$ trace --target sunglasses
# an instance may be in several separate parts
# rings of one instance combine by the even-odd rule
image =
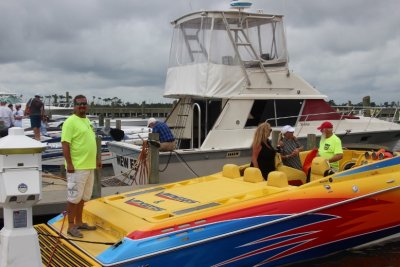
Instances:
[[[87,106],[88,103],[86,102],[82,102],[78,103],[75,103],[75,106]]]

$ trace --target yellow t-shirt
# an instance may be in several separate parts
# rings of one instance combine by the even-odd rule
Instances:
[[[92,169],[96,169],[96,156],[97,152],[96,139],[94,131],[92,126],[88,118],[81,118],[74,114],[69,117],[63,124],[62,129],[61,142],[68,142],[70,146],[71,159],[75,169],[79,170]]]
[[[337,154],[343,154],[342,145],[340,138],[338,138],[334,133],[332,136],[326,139],[322,138],[320,140],[318,152],[320,156],[328,160]],[[337,162],[330,163],[331,167],[335,169],[339,169],[339,161],[335,161]]]

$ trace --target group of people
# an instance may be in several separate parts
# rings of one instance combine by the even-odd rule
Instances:
[[[24,113],[21,109],[21,104],[15,104],[15,111],[13,104],[8,104],[7,100],[2,98],[1,100],[0,98],[0,137],[4,137],[4,136],[8,135],[8,129],[11,127],[22,127],[22,120],[24,116]]]
[[[101,167],[100,155],[97,154],[95,135],[94,130],[89,120],[86,116],[88,105],[86,97],[82,95],[79,95],[74,98],[74,113],[63,123],[61,139],[67,174],[67,193],[68,235],[77,238],[83,238],[82,231],[96,230],[96,226],[83,222],[82,215],[84,203],[90,199],[92,194],[94,179],[94,170]],[[269,138],[273,129],[269,123],[265,122],[260,124],[256,130],[252,146],[252,151],[251,166],[259,168],[266,181],[269,173],[275,170],[275,157],[277,152],[273,147]],[[322,134],[318,152],[320,156],[325,158],[330,164],[332,168],[338,168],[338,161],[342,158],[343,153],[340,139],[333,132],[333,125],[329,122],[324,122],[318,128]],[[278,143],[282,160],[285,165],[302,170],[302,167],[299,155],[303,148],[294,135],[295,129],[289,125],[282,127]],[[160,122],[153,118],[149,118],[147,125],[155,133],[159,133],[160,141],[160,151],[170,151],[175,149],[175,138],[166,123]]]
[[[46,127],[47,127],[48,118],[45,114],[44,109],[44,103],[42,102],[40,94],[36,94],[34,98],[30,99],[28,102],[25,110],[22,110],[21,104],[15,104],[15,111],[13,104],[8,104],[7,99],[0,99],[0,137],[8,136],[8,129],[11,127],[23,127],[22,120],[25,117],[29,117],[31,127],[34,133],[34,138],[39,141],[41,135],[47,135]]]
[[[277,151],[273,147],[269,139],[272,129],[269,123],[263,122],[257,128],[254,137],[252,147],[252,156],[250,166],[259,168],[265,180],[267,180],[269,173],[275,170],[275,159]],[[343,158],[343,153],[341,141],[333,132],[333,123],[326,121],[321,124],[317,129],[321,132],[321,137],[318,150],[318,155],[326,159],[330,166],[334,171],[338,171],[339,167],[339,161]],[[303,146],[298,141],[294,134],[295,130],[291,125],[286,125],[281,130],[278,140],[278,151],[281,155],[283,164],[296,169],[302,170],[302,165],[300,160],[299,153],[303,150]]]

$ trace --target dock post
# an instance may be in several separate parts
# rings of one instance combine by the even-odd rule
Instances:
[[[364,116],[367,117],[371,117],[370,102],[370,96],[364,96],[362,100],[364,112]]]
[[[280,131],[276,130],[273,130],[271,136],[271,143],[273,148],[277,148],[278,141],[279,137]]]
[[[117,120],[116,121],[116,127],[117,129],[121,129],[121,120],[119,119]]]
[[[149,180],[149,184],[158,184],[159,182],[159,142],[159,134],[157,133],[149,133],[149,141],[150,161]]]
[[[96,168],[94,174],[94,179],[93,190],[91,199],[101,198],[101,183],[102,169],[96,166]],[[97,157],[99,157],[101,161],[101,137],[100,136],[96,136],[97,153]]]
[[[104,126],[104,118],[103,114],[100,114],[99,117],[99,126],[102,127]]]
[[[307,137],[307,150],[311,150],[315,148],[316,146],[317,148],[316,139],[316,135],[314,134],[308,134]]]

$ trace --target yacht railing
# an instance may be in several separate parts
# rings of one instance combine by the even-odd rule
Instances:
[[[279,124],[278,121],[292,119],[296,120],[296,127],[299,129],[298,134],[300,134],[304,126],[304,123],[311,121],[312,117],[319,116],[340,115],[340,116],[337,120],[338,122],[335,127],[334,131],[339,128],[341,124],[344,120],[343,119],[347,118],[351,119],[353,115],[355,120],[358,117],[367,117],[369,118],[368,122],[363,130],[368,130],[371,122],[374,119],[379,119],[395,123],[399,122],[400,111],[399,107],[392,108],[378,107],[373,107],[373,110],[369,107],[354,107],[349,110],[336,111],[310,114],[293,116],[277,117],[267,119],[266,121],[273,124],[277,126],[285,126]],[[393,110],[393,113],[388,113],[387,110]],[[330,120],[329,118],[322,120]],[[350,108],[348,107],[342,107],[345,108]]]
[[[364,107],[354,106],[334,106],[332,107],[338,110],[338,111],[344,113],[345,111],[349,115],[361,116],[375,118],[380,119],[391,122],[398,122],[399,120],[400,111],[400,107],[368,107],[362,106]]]

